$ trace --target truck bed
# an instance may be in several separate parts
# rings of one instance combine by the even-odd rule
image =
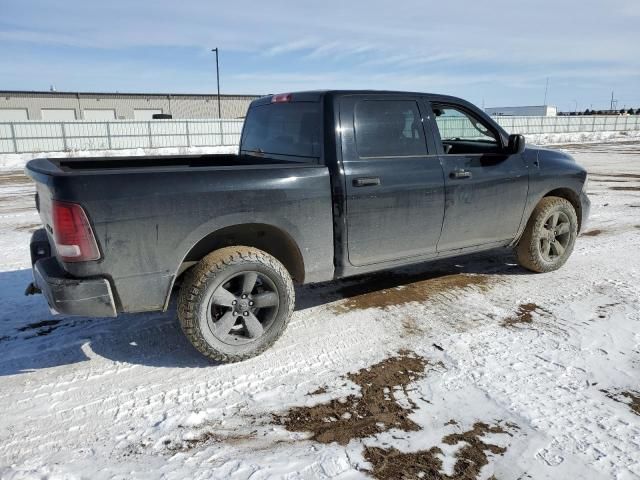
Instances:
[[[272,228],[283,232],[299,246],[308,281],[329,280],[333,275],[333,241],[332,194],[328,168],[322,165],[253,156],[221,155],[153,157],[36,159],[27,164],[26,173],[36,181],[40,216],[50,238],[52,234],[51,200],[78,203],[83,207],[91,224],[102,255],[98,261],[61,264],[70,277],[108,278],[113,288],[119,312],[158,310],[166,307],[170,290],[184,263],[191,261],[195,247],[198,255],[208,253],[198,251],[198,245],[214,232],[240,225],[251,225],[256,238],[268,235]]]

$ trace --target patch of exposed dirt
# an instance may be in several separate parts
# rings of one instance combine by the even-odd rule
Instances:
[[[610,190],[623,191],[640,191],[640,186],[616,186],[612,187],[609,187]]]
[[[35,330],[35,336],[43,336],[47,335],[56,329],[61,320],[45,320],[38,322],[29,324],[16,330],[23,332]]]
[[[327,391],[326,387],[320,387],[318,388],[312,392],[307,393],[308,396],[312,396],[319,395],[327,393]]]
[[[634,180],[630,180],[610,179],[594,179],[595,182],[606,183],[624,183],[631,182]]]
[[[472,287],[476,287],[485,290],[489,288],[493,280],[493,276],[482,274],[450,273],[432,273],[430,278],[415,281],[409,275],[406,282],[393,276],[376,276],[358,284],[342,287],[341,292],[346,299],[332,308],[340,313],[371,308],[384,308],[422,301],[444,292]]]
[[[501,325],[504,327],[510,327],[519,324],[529,324],[533,322],[532,313],[540,309],[537,304],[531,303],[526,303],[519,306],[518,310],[515,315],[504,320]]]
[[[625,178],[640,179],[640,174],[622,173],[609,173],[605,174],[599,173],[593,173],[592,176],[597,177],[623,178]]]
[[[404,337],[407,336],[421,335],[420,334],[424,333],[423,329],[419,327],[418,323],[416,319],[412,317],[406,317],[402,318],[401,322],[403,330],[403,334],[400,335]]]
[[[471,430],[461,433],[456,433],[445,436],[442,441],[445,445],[463,445],[455,454],[455,462],[452,475],[442,473],[443,462],[438,456],[444,452],[436,446],[431,449],[408,453],[404,453],[394,448],[365,447],[364,458],[374,466],[370,473],[376,478],[382,480],[401,479],[456,480],[468,480],[477,479],[481,470],[489,461],[487,452],[497,456],[506,453],[506,448],[483,441],[483,437],[488,433],[512,435],[499,425],[490,426],[484,423],[479,422],[474,424]]]
[[[30,233],[36,230],[41,227],[41,223],[31,223],[33,224],[21,225],[14,228],[18,231],[23,231],[29,233]]]
[[[205,431],[193,438],[182,439],[178,441],[172,441],[168,439],[163,442],[166,449],[171,452],[183,452],[199,448],[207,444],[224,442],[228,444],[236,444],[251,440],[255,438],[255,434],[249,434],[243,435],[239,434],[227,435],[223,435],[209,431]]]
[[[581,234],[583,236],[587,236],[592,237],[597,236],[603,233],[603,230],[599,229],[592,229],[594,230],[590,230]]]
[[[605,393],[607,397],[617,402],[627,404],[633,413],[640,416],[640,392],[634,391],[628,391],[612,392],[603,389],[601,392]]]
[[[283,415],[274,415],[274,420],[288,430],[298,432],[310,432],[313,440],[323,443],[337,442],[342,445],[348,444],[350,440],[368,437],[395,428],[407,431],[416,431],[421,428],[407,417],[417,406],[408,396],[408,385],[425,376],[425,369],[428,364],[427,360],[411,352],[403,351],[397,356],[386,359],[368,368],[347,375],[346,378],[360,386],[361,390],[360,395],[351,394],[345,398],[335,399],[329,402],[309,407],[294,407]],[[402,391],[411,407],[405,409],[395,401],[394,394]]]
[[[34,182],[27,176],[21,173],[15,172],[10,173],[0,173],[0,185],[16,185],[33,184]]]

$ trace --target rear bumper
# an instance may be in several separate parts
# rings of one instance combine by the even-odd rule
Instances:
[[[588,197],[584,191],[580,195],[581,211],[580,232],[584,232],[588,223],[590,213],[591,203]]]
[[[55,257],[49,257],[43,258],[33,258],[33,272],[35,284],[41,291],[52,309],[63,314],[96,317],[113,317],[117,316],[114,298],[110,284],[106,278],[95,278],[81,279],[70,277],[68,273],[63,270]],[[32,245],[37,242],[42,243],[42,230],[34,233],[31,241]]]

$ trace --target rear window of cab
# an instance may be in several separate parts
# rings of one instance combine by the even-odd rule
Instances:
[[[321,154],[321,105],[317,102],[288,102],[253,106],[249,111],[246,118],[241,143],[241,148],[243,152],[292,156],[313,159],[319,158]]]

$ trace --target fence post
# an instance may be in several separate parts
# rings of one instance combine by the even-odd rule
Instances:
[[[15,132],[15,128],[13,123],[10,123],[10,126],[12,141],[15,153],[18,153],[18,150],[16,137]]]
[[[189,147],[191,146],[190,137],[189,122],[187,121],[185,121],[185,129],[186,133],[187,147]]]
[[[224,139],[222,123],[222,119],[219,119],[219,123],[220,139],[220,145],[223,146],[224,144]]]
[[[63,142],[63,147],[64,151],[67,151],[68,149],[67,139],[66,134],[65,127],[65,123],[61,123],[62,136]]]
[[[149,148],[153,148],[152,136],[151,121],[149,121],[147,122],[148,130]]]
[[[111,150],[112,148],[111,131],[109,122],[106,122],[107,131],[108,149]]]

